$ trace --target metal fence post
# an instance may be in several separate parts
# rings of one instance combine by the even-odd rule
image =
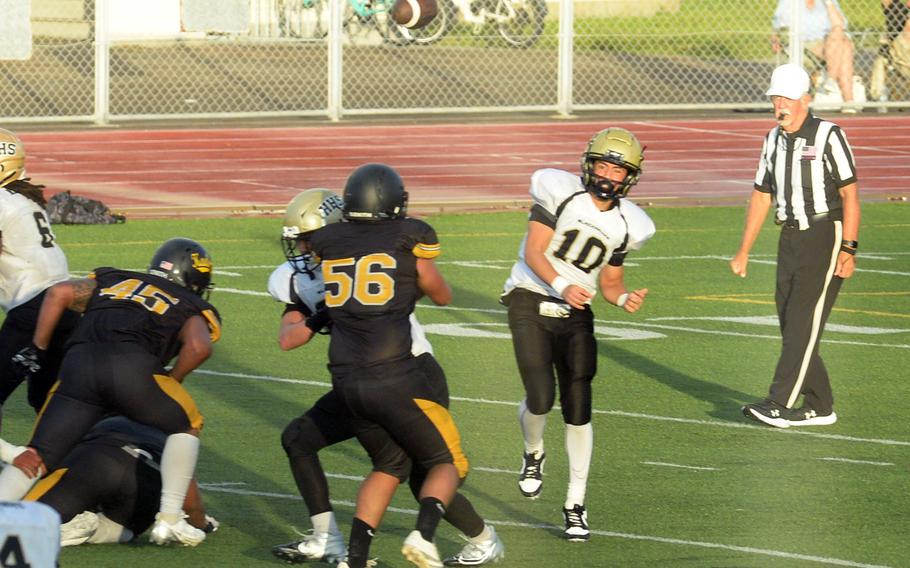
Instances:
[[[343,111],[343,75],[343,52],[342,45],[343,33],[342,26],[343,0],[329,0],[330,7],[329,11],[328,50],[328,90],[327,113],[330,120],[337,121],[342,117]]]
[[[574,37],[574,0],[560,0],[559,7],[558,72],[557,99],[557,113],[563,116],[568,116],[572,114],[573,93],[573,59]]]
[[[110,86],[109,63],[110,52],[108,0],[95,0],[94,43],[94,62],[95,66],[94,81],[94,123],[99,124],[106,124],[109,119]]]

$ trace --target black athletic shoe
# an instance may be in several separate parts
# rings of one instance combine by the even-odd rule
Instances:
[[[836,414],[832,410],[829,414],[821,415],[809,406],[804,406],[798,409],[790,409],[786,415],[789,426],[800,426],[829,425],[834,424],[837,420]]]
[[[564,537],[570,541],[577,542],[587,541],[590,537],[590,533],[587,522],[586,509],[584,505],[575,504],[571,509],[563,509],[565,521]]]
[[[530,499],[536,499],[542,491],[542,479],[543,469],[546,458],[545,453],[541,452],[536,452],[532,454],[523,453],[522,466],[518,483],[521,494]]]
[[[767,400],[763,401],[747,404],[742,407],[743,414],[747,417],[771,426],[779,428],[788,428],[790,424],[788,417],[791,410],[775,402]]]

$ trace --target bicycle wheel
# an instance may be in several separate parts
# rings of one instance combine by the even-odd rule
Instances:
[[[529,47],[535,43],[543,31],[547,10],[545,0],[497,0],[494,15],[498,32],[503,39],[510,45],[517,47]]]

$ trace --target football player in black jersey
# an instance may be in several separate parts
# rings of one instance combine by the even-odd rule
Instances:
[[[401,550],[407,559],[418,566],[438,566],[442,564],[433,540],[438,523],[468,470],[468,462],[461,449],[460,436],[448,409],[438,400],[412,352],[410,316],[418,299],[425,295],[438,305],[449,304],[453,293],[433,262],[441,250],[435,231],[425,222],[405,216],[407,197],[402,179],[394,169],[382,164],[366,164],[354,170],[345,184],[343,217],[349,222],[331,224],[313,233],[309,247],[322,262],[326,304],[332,323],[328,362],[336,392],[354,416],[351,425],[374,465],[360,490],[348,548],[348,559],[339,567],[364,568],[368,558],[370,542],[400,481],[408,474],[407,457],[428,472],[419,494],[420,508],[415,530],[409,534]]]
[[[157,428],[168,434],[162,457],[162,481],[161,504],[150,539],[157,544],[173,542],[194,546],[205,540],[205,533],[185,522],[182,505],[195,469],[203,417],[181,382],[211,355],[212,345],[221,334],[220,316],[205,298],[210,288],[212,261],[203,247],[192,239],[176,238],[165,242],[155,253],[146,274],[112,268],[98,268],[87,278],[60,282],[47,291],[33,340],[33,350],[46,349],[55,326],[66,309],[84,313],[81,321],[68,341],[58,383],[52,390],[44,411],[39,415],[28,450],[13,460],[17,468],[7,467],[0,474],[0,500],[20,499],[41,474],[55,469],[83,436],[107,414],[116,413]],[[170,371],[164,368],[174,358]]]
[[[302,539],[273,547],[272,552],[278,557],[292,563],[310,561],[338,562],[345,558],[346,548],[330,502],[328,482],[317,455],[322,449],[354,437],[350,413],[335,391],[331,390],[320,398],[303,414],[293,419],[283,431],[281,439],[295,481],[309,513],[313,527],[312,534],[303,535]],[[337,194],[325,189],[311,189],[300,193],[287,206],[283,223],[282,242],[287,260],[270,274],[268,286],[270,295],[284,304],[278,343],[284,351],[305,345],[324,324],[324,284],[319,261],[310,254],[308,242],[314,230],[342,220],[343,201]],[[476,566],[498,561],[504,554],[504,547],[493,526],[486,524],[466,497],[457,492],[443,517],[466,536],[467,543],[459,553],[445,560],[446,565],[465,565]],[[432,348],[416,318],[411,314],[411,352],[416,358],[428,381],[435,388],[434,400],[447,407],[449,398],[445,373],[433,356]],[[408,478],[411,491],[418,497],[426,473],[421,467],[415,467]]]
[[[161,430],[118,416],[112,416],[99,421],[63,460],[59,468],[39,481],[22,500],[37,501],[50,506],[59,513],[61,522],[60,532],[61,546],[73,546],[85,543],[97,544],[130,542],[153,524],[160,500],[161,488],[160,460],[167,436]],[[206,514],[197,483],[191,481],[183,509],[190,524],[208,533],[217,529],[219,522]],[[25,447],[15,447],[15,454],[25,451]]]

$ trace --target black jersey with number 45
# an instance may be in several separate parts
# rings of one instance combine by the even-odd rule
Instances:
[[[221,335],[220,316],[212,305],[186,288],[155,275],[110,268],[97,268],[92,275],[97,284],[83,317],[68,344],[70,346],[83,343],[135,343],[157,357],[165,366],[180,350],[179,333],[186,321],[194,315],[201,315],[208,325],[213,343]]]
[[[422,293],[417,286],[417,258],[431,259],[439,255],[440,248],[434,228],[418,219],[401,218],[368,222],[347,222],[330,224],[314,233],[309,245],[321,260],[325,286],[325,303],[331,315],[332,325],[329,353],[330,365],[367,365],[404,359],[411,356],[411,326],[408,318]]]

